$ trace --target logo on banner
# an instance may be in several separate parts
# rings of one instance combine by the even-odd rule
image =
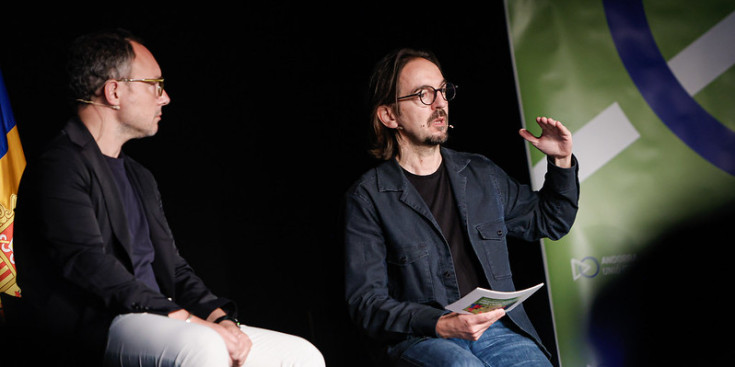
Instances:
[[[589,256],[581,260],[571,259],[571,263],[572,269],[573,280],[577,280],[581,277],[592,278],[596,277],[599,273],[600,265],[597,259],[593,257]]]
[[[594,278],[601,274],[604,276],[618,274],[622,272],[636,260],[636,254],[620,254],[618,255],[605,256],[600,260],[591,256],[587,256],[581,260],[575,259],[571,259],[572,275],[575,281],[583,277],[586,278]]]

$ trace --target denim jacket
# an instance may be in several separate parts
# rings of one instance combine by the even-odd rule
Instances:
[[[438,318],[447,312],[443,307],[461,298],[448,244],[428,207],[414,187],[410,184],[396,160],[392,159],[379,165],[362,176],[345,194],[344,225],[346,296],[350,317],[369,336],[385,346],[409,339],[437,336],[435,328]],[[530,241],[546,237],[556,240],[568,233],[576,216],[579,192],[576,157],[571,169],[562,169],[550,163],[543,188],[537,192],[517,182],[486,157],[442,148],[441,153],[447,168],[461,219],[472,247],[479,259],[486,278],[492,289],[502,291],[515,291],[508,256],[506,236],[515,236]],[[539,338],[521,305],[506,315],[541,346]]]

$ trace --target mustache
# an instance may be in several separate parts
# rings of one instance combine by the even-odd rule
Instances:
[[[447,112],[443,109],[436,109],[431,115],[428,120],[428,122],[431,122],[439,118],[443,118],[447,119]]]

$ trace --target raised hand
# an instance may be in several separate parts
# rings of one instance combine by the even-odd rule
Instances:
[[[573,142],[571,132],[559,121],[545,117],[537,117],[536,121],[543,131],[538,138],[525,129],[521,129],[519,133],[524,139],[528,141],[543,153],[553,158],[556,166],[567,168],[571,167],[571,159]]]

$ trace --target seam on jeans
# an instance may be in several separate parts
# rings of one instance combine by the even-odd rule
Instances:
[[[423,365],[407,356],[401,355],[399,359],[402,361],[409,363],[414,366],[420,367],[424,366]]]

